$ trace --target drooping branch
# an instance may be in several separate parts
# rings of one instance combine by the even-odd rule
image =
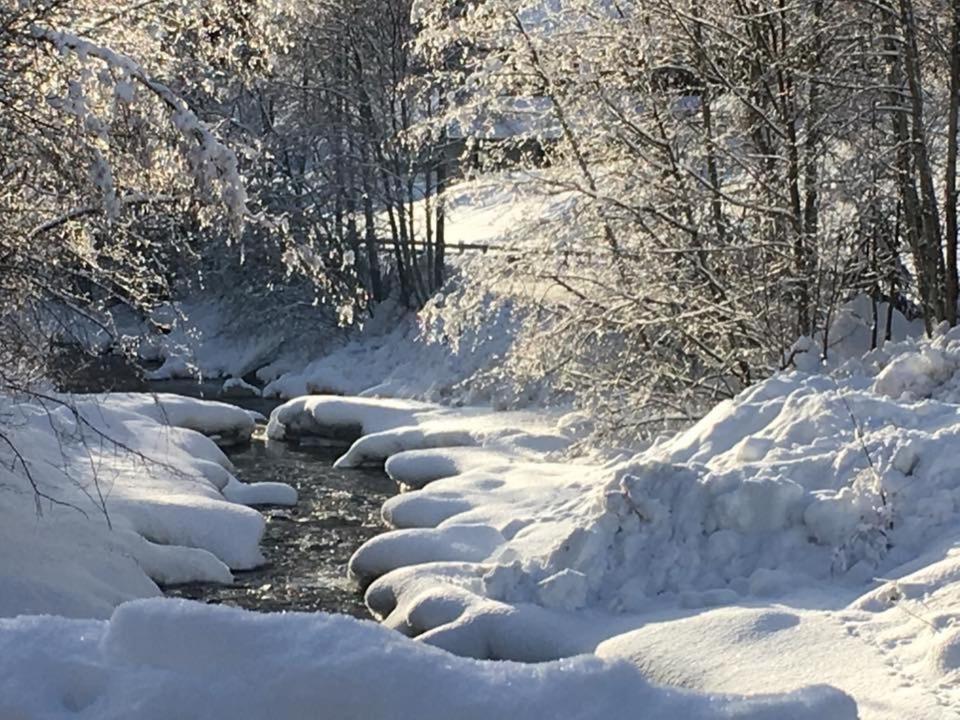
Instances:
[[[34,39],[51,45],[60,53],[70,51],[82,60],[96,58],[121,75],[121,83],[135,82],[158,98],[170,110],[172,123],[185,139],[193,141],[196,150],[189,155],[195,177],[206,187],[211,187],[214,180],[219,183],[219,198],[227,209],[236,229],[240,228],[248,215],[246,191],[236,154],[219,140],[197,116],[184,100],[164,84],[149,76],[138,63],[129,57],[88,40],[66,33],[35,25],[30,28],[30,34]],[[131,101],[132,94],[127,85],[120,85],[120,94]]]

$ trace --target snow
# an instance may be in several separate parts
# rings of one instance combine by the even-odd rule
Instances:
[[[906,353],[892,360],[877,377],[874,384],[874,392],[896,399],[903,397],[909,399],[928,397],[936,387],[952,377],[956,367],[944,353],[935,348],[926,347],[919,351]]]
[[[162,667],[170,694],[184,693],[192,662],[239,664],[236,673],[220,673],[205,697],[245,698],[246,707],[298,714],[273,688],[240,683],[248,647],[257,647],[257,661],[314,673],[297,688],[324,688],[348,717],[461,716],[461,698],[444,695],[425,709],[416,695],[391,689],[390,705],[329,679],[352,663],[382,678],[379,653],[390,656],[390,676],[423,678],[437,664],[453,686],[478,687],[521,706],[543,681],[538,711],[564,695],[544,679],[565,667],[586,694],[591,677],[624,674],[594,705],[616,718],[632,697],[667,717],[739,717],[741,710],[771,717],[947,718],[960,711],[960,636],[955,609],[960,597],[960,480],[955,471],[960,445],[960,331],[943,329],[923,340],[905,320],[896,339],[873,351],[863,345],[866,314],[854,305],[839,314],[841,328],[824,361],[819,338],[798,343],[793,367],[721,403],[692,427],[638,451],[604,450],[576,458],[588,442],[594,418],[564,409],[503,412],[489,406],[450,407],[425,401],[438,386],[450,391],[472,369],[466,355],[439,344],[432,359],[406,335],[389,336],[364,357],[362,341],[348,352],[341,348],[306,372],[281,378],[266,395],[304,383],[350,378],[354,390],[395,361],[389,383],[361,396],[312,395],[293,398],[273,410],[266,430],[271,442],[349,437],[353,443],[336,464],[342,468],[382,464],[403,491],[383,504],[382,517],[391,528],[357,550],[348,566],[382,628],[324,616],[258,617],[178,604],[122,604],[111,622],[78,626],[78,634],[97,638],[80,662],[135,683]],[[115,481],[107,502],[117,528],[108,540],[98,523],[83,523],[29,544],[24,511],[0,531],[28,549],[5,560],[19,608],[105,618],[119,602],[156,593],[150,579],[204,576],[226,581],[230,569],[255,563],[262,517],[234,503],[295,502],[295,492],[283,485],[244,486],[232,477],[227,459],[208,437],[244,439],[252,427],[251,415],[224,405],[119,394],[97,406],[146,453],[160,446],[195,475],[189,487],[177,477]],[[164,628],[166,612],[187,628],[196,623],[195,648],[182,651],[152,639],[153,625]],[[123,696],[111,684],[87,704],[107,717]],[[748,711],[720,694],[774,694]],[[42,621],[24,620],[5,626],[11,632],[50,632]],[[675,695],[663,686],[685,687],[688,706],[656,705]],[[111,637],[140,637],[128,648],[113,654]],[[827,683],[854,698],[857,710],[843,694],[805,689]],[[558,718],[585,706],[556,704]],[[376,397],[394,390],[420,400]],[[69,431],[69,413],[54,420]],[[490,671],[502,685],[484,685]],[[299,640],[315,643],[309,657]],[[447,368],[436,378],[426,368]]]
[[[453,657],[437,649],[411,642],[384,628],[342,616],[290,614],[259,614],[180,601],[150,600],[124,604],[106,621],[27,617],[0,621],[0,717],[61,718],[65,715],[101,720],[135,717],[145,720],[175,717],[264,719],[314,717],[319,709],[340,720],[377,718],[462,719],[500,717],[602,718],[685,718],[689,720],[851,720],[857,716],[851,699],[834,690],[818,686],[784,696],[744,698],[693,693],[653,686],[629,663],[584,656],[538,665],[481,662]]]
[[[121,326],[117,333],[132,332],[138,336],[138,352],[142,360],[163,361],[160,367],[146,374],[149,380],[226,378],[223,389],[225,397],[237,392],[251,392],[252,386],[242,380],[244,376],[270,364],[304,364],[306,347],[319,344],[331,334],[318,317],[313,320],[318,329],[311,332],[296,333],[296,342],[288,342],[285,335],[290,329],[286,323],[257,322],[256,332],[251,333],[249,325],[263,312],[262,308],[231,304],[226,298],[195,293],[179,301],[154,309],[151,319],[170,330],[165,334],[156,335],[142,329]]]
[[[419,314],[398,315],[394,307],[377,308],[377,315],[351,340],[304,366],[284,372],[266,384],[263,393],[265,397],[291,398],[310,393],[419,398],[442,401],[461,396],[465,402],[478,402],[471,391],[459,386],[490,366],[507,352],[513,341],[519,320],[509,299],[490,297],[473,298],[450,287],[447,295],[439,295]],[[482,313],[486,327],[468,328],[450,323],[449,318],[461,313]]]
[[[261,390],[255,386],[246,382],[241,378],[228,378],[223,384],[221,391],[221,397],[261,397]]]
[[[128,600],[160,594],[156,584],[195,581],[232,583],[231,569],[245,569],[263,563],[259,543],[265,519],[244,503],[295,503],[296,491],[280,483],[244,485],[231,475],[232,465],[215,443],[198,430],[216,436],[248,437],[254,423],[245,412],[228,405],[166,395],[118,394],[1,401],[5,442],[0,451],[0,494],[0,615],[51,613],[74,617],[107,617],[116,605]]]
[[[447,191],[445,203],[446,258],[452,269],[450,281],[417,313],[404,313],[390,301],[374,308],[374,315],[343,344],[325,347],[311,362],[257,374],[266,382],[265,397],[293,398],[305,394],[335,394],[418,399],[437,403],[471,405],[492,403],[513,406],[536,405],[537,387],[516,387],[509,381],[485,376],[503,366],[511,352],[531,307],[558,289],[551,283],[522,278],[508,279],[510,272],[501,272],[511,253],[520,252],[529,244],[537,244],[536,252],[542,251],[542,237],[518,237],[517,229],[530,217],[555,218],[574,215],[575,194],[571,192],[541,192],[527,173],[503,173],[473,181],[461,181]],[[412,208],[418,227],[426,227],[422,220],[428,204],[419,199]],[[499,276],[496,286],[473,279]],[[462,247],[490,248],[490,252],[465,251]]]
[[[179,96],[162,83],[147,75],[141,66],[131,58],[84,38],[31,23],[27,30],[35,40],[50,43],[62,56],[72,52],[84,63],[89,58],[96,58],[104,63],[108,72],[101,73],[99,77],[126,84],[119,89],[121,96],[129,96],[129,84],[132,80],[158,97],[170,112],[170,122],[181,134],[194,178],[207,192],[214,193],[229,212],[230,219],[236,227],[241,227],[248,213],[246,189],[240,174],[238,160],[233,150],[224,145]],[[103,121],[89,109],[81,85],[73,81],[70,85],[69,98],[52,98],[54,104],[82,119],[87,130],[100,136],[103,141],[108,140]],[[103,182],[104,194],[114,194],[112,177]],[[110,168],[104,163],[102,169],[109,174]],[[114,74],[119,76],[119,80],[112,79]]]
[[[291,489],[279,484],[241,485],[230,473],[229,462],[214,442],[196,430],[167,424],[175,420],[215,435],[246,425],[249,416],[219,404],[173,397],[122,394],[73,398],[79,415],[116,442],[93,456],[95,466],[111,476],[107,505],[114,531],[99,518],[82,519],[66,508],[50,507],[39,519],[12,505],[1,510],[14,521],[0,526],[9,536],[0,559],[5,574],[0,606],[9,615],[30,611],[107,621],[28,616],[0,622],[0,716],[59,717],[66,709],[81,718],[139,717],[211,716],[294,718],[321,706],[336,708],[336,717],[499,717],[536,710],[557,717],[634,717],[641,706],[649,717],[730,718],[855,718],[857,711],[849,696],[827,687],[805,687],[793,693],[741,698],[652,686],[630,662],[598,659],[569,613],[588,602],[589,578],[569,567],[539,579],[533,589],[540,604],[524,604],[522,558],[551,535],[550,512],[573,518],[564,506],[598,482],[600,468],[544,462],[545,454],[566,448],[570,441],[555,416],[477,408],[453,410],[417,402],[325,397],[300,398],[278,408],[271,418],[272,433],[331,432],[348,428],[378,440],[359,440],[346,456],[353,462],[383,461],[391,452],[416,458],[464,472],[398,498],[389,512],[424,521],[431,501],[413,502],[452,483],[464,504],[436,527],[410,528],[375,537],[353,556],[349,569],[365,584],[378,576],[369,593],[390,616],[383,627],[325,614],[262,615],[171,600],[132,601],[158,592],[151,579],[174,582],[196,579],[230,582],[229,566],[243,568],[259,561],[258,540],[264,523],[259,514],[230,502],[296,501]],[[27,419],[24,445],[48,450],[77,425],[70,410],[49,412],[32,404],[10,406]],[[44,488],[63,493],[78,479],[43,474]],[[148,457],[163,453],[164,466],[132,461],[115,443]],[[463,655],[550,663],[483,662],[449,655],[445,649]],[[529,545],[509,543],[543,522],[548,533],[530,532]],[[460,450],[444,461],[442,443],[460,443]],[[414,642],[389,628],[419,635],[426,642]],[[82,465],[73,458],[63,460],[74,473]],[[37,523],[33,535],[22,525]]]
[[[392,455],[402,451],[501,443],[510,448],[531,447],[535,450],[559,450],[569,445],[570,439],[556,429],[556,420],[549,413],[520,411],[498,412],[486,407],[451,408],[410,400],[312,395],[293,399],[279,406],[272,412],[267,429],[268,437],[276,440],[295,438],[302,435],[354,434],[360,436],[338,463],[339,467],[352,467],[372,462],[382,463]]]
[[[400,397],[447,403],[523,406],[539,404],[541,389],[536,382],[517,384],[497,375],[512,351],[534,298],[538,301],[558,290],[551,283],[519,278],[499,280],[494,288],[469,279],[492,276],[491,267],[509,262],[509,255],[542,238],[516,237],[522,219],[533,217],[557,218],[571,215],[576,202],[572,192],[543,193],[527,173],[503,173],[480,180],[460,182],[448,191],[446,202],[447,259],[452,268],[451,281],[418,313],[409,313],[392,299],[376,306],[372,318],[363,317],[362,328],[336,329],[326,310],[291,301],[277,287],[265,301],[235,296],[237,279],[229,276],[208,281],[209,288],[180,290],[181,298],[154,309],[147,320],[136,316],[125,306],[115,306],[100,320],[110,331],[71,315],[69,334],[97,352],[120,347],[135,348],[142,361],[159,364],[146,373],[147,380],[224,378],[223,398],[237,392],[256,393],[251,375],[264,384],[263,396],[288,399],[310,393]],[[428,207],[421,198],[413,205],[418,228]],[[493,248],[489,254],[462,250],[461,245]]]
[[[865,618],[852,619],[840,614],[799,612],[788,607],[756,608],[730,607],[699,612],[688,617],[655,622],[601,644],[596,653],[604,658],[628,659],[654,681],[710,692],[734,692],[736,687],[748,686],[760,692],[782,692],[827,678],[832,685],[843,688],[857,699],[861,717],[894,717],[945,718],[955,716],[947,705],[941,705],[932,687],[898,668],[893,653],[888,655],[857,627],[868,622]]]
[[[369,541],[351,557],[349,567],[350,575],[362,581],[378,577],[397,567],[437,561],[477,561],[485,559],[504,543],[504,537],[495,529],[484,525],[457,525],[433,532],[419,529],[400,530],[388,535],[383,535]]]
[[[197,431],[218,440],[223,444],[238,443],[248,441],[256,425],[255,420],[248,411],[227,403],[199,400],[169,393],[114,393],[109,396],[110,407],[145,416],[164,424]]]
[[[228,484],[221,489],[224,497],[233,502],[245,505],[276,505],[291,506],[297,503],[297,491],[289,485],[282,483],[272,482],[243,483],[230,476]]]
[[[406,491],[384,503],[383,518],[396,529],[374,539],[354,554],[350,570],[367,585],[367,604],[386,626],[461,655],[538,662],[588,652],[629,660],[655,681],[710,692],[782,692],[826,682],[853,695],[864,718],[952,717],[960,706],[949,684],[960,663],[953,614],[945,609],[960,591],[952,547],[960,535],[960,483],[953,468],[960,449],[960,331],[940,331],[931,339],[916,338],[908,325],[899,339],[862,355],[840,342],[817,372],[787,371],[751,387],[678,435],[660,439],[644,451],[604,462],[601,454],[575,460],[564,455],[589,432],[590,419],[574,414],[495,413],[481,408],[446,408],[413,401],[315,396],[291,400],[273,413],[270,430],[277,436],[349,428],[358,439],[338,463],[343,467],[380,462]],[[853,347],[864,340],[851,316],[845,319]]]
[[[419,489],[436,480],[465,473],[467,470],[502,464],[510,461],[502,452],[474,446],[455,447],[406,450],[394,453],[385,461],[384,468],[387,474],[401,486],[408,489]]]

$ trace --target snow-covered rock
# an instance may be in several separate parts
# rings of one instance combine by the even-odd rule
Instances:
[[[241,378],[234,377],[226,379],[221,388],[220,397],[230,398],[261,397],[261,390],[255,386],[246,382]]]

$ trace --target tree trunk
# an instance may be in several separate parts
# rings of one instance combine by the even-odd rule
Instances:
[[[950,91],[948,119],[948,143],[945,173],[945,193],[946,259],[944,304],[945,318],[951,325],[957,325],[958,281],[957,254],[957,194],[958,116],[960,116],[960,0],[952,0],[953,24],[951,35],[950,58]]]
[[[369,176],[368,163],[364,162],[364,168],[362,173],[363,195],[363,207],[365,227],[365,239],[369,277],[370,289],[374,302],[380,302],[384,300],[379,254],[379,250],[375,224],[372,190]]]
[[[446,188],[447,172],[446,163],[447,159],[446,134],[442,133],[440,141],[441,145],[441,158],[436,168],[435,213],[435,247],[433,275],[433,281],[435,288],[439,289],[443,284],[444,280],[445,248],[445,202],[444,193]]]
[[[928,329],[943,317],[944,299],[939,293],[940,284],[939,279],[943,271],[942,240],[941,229],[925,127],[923,87],[915,17],[911,0],[900,0],[901,26],[904,39],[903,53],[905,65],[907,85],[909,89],[911,122],[910,145],[912,151],[914,170],[919,181],[919,208],[920,234],[918,246],[921,264],[917,271],[924,273],[927,292],[925,312],[928,316]]]

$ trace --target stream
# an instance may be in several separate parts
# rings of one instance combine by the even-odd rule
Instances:
[[[249,445],[224,449],[236,467],[238,479],[248,482],[273,481],[292,484],[299,493],[298,504],[292,507],[257,506],[268,521],[261,545],[268,564],[250,571],[234,572],[235,582],[230,586],[195,583],[164,588],[167,595],[266,611],[322,611],[346,613],[360,617],[370,617],[358,588],[347,578],[346,567],[351,554],[363,543],[383,530],[379,508],[387,498],[396,493],[396,486],[380,469],[338,470],[331,466],[341,452],[331,447],[296,446],[264,441],[259,432]]]
[[[384,501],[397,492],[396,484],[380,469],[334,469],[333,462],[348,447],[344,442],[289,443],[266,440],[264,426],[259,425],[250,443],[223,449],[236,468],[236,475],[242,482],[284,482],[297,488],[299,499],[294,507],[255,506],[267,519],[261,547],[267,563],[250,571],[234,571],[234,583],[228,586],[206,583],[192,583],[162,587],[167,596],[187,598],[204,602],[231,605],[259,611],[320,611],[344,613],[369,619],[360,589],[347,577],[347,562],[361,544],[384,530],[379,511]],[[116,356],[105,356],[102,362],[86,364],[70,373],[70,380],[59,389],[72,392],[131,391],[172,393],[226,402],[267,415],[282,401],[274,399],[218,397],[222,381],[199,382],[186,380],[144,382],[130,366],[115,367]]]

